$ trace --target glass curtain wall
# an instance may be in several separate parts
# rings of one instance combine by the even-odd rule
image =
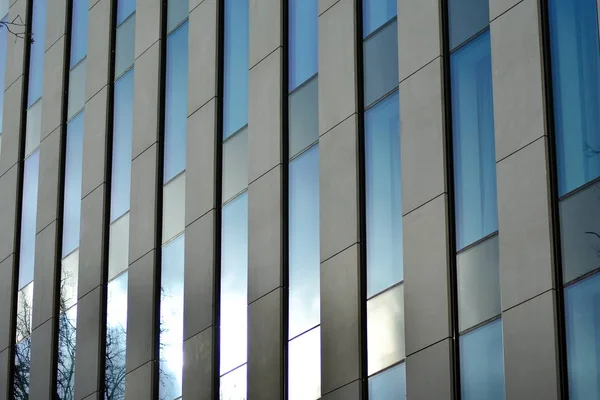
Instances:
[[[188,10],[189,4],[187,0],[169,0],[167,14],[166,64],[163,181],[161,289],[160,297],[159,400],[173,400],[182,397],[183,351],[183,309],[185,228],[186,138],[188,87]]]
[[[31,0],[28,4],[32,9],[31,31],[33,40],[27,43],[30,47],[29,74],[27,100],[25,146],[23,178],[20,243],[18,277],[17,314],[13,385],[13,398],[18,399],[27,399],[29,395],[29,384],[32,310],[36,231],[39,166],[39,152],[41,132],[42,90],[43,85],[46,23],[46,0]]]
[[[0,153],[1,155],[1,150],[3,126],[4,95],[6,70],[7,62],[7,53],[9,33],[7,29],[3,27],[0,27]],[[0,0],[0,22],[8,22],[8,18],[9,4],[8,0]]]
[[[60,295],[59,302],[58,355],[56,390],[58,398],[66,399],[74,398],[75,359],[76,343],[77,291],[78,276],[82,181],[84,118],[88,17],[89,2],[85,0],[72,0],[71,37],[67,110],[67,124],[63,203],[63,228],[62,237]]]
[[[134,50],[135,36],[135,17],[136,5],[135,0],[118,0],[116,12],[116,41],[114,73],[112,159],[109,240],[109,252],[107,286],[106,347],[104,383],[105,399],[123,400],[125,396],[127,315],[127,305],[129,237],[129,222],[131,178],[133,115]]]
[[[363,44],[364,126],[366,213],[367,293],[367,355],[369,400],[395,399],[404,399],[406,395],[405,384],[404,312],[403,295],[403,264],[399,102],[397,2],[393,0],[362,0]]]
[[[222,179],[221,234],[220,326],[220,395],[222,399],[241,400],[246,399],[247,385],[247,335],[248,209],[247,193],[248,179],[248,83],[249,61],[249,0],[224,0],[224,61],[223,84]]]
[[[600,179],[600,51],[597,2],[593,0],[549,0],[550,50],[554,106],[554,116],[559,205],[560,235],[564,291],[569,400],[580,400],[600,397],[600,274]]]
[[[320,250],[319,227],[319,173],[318,90],[318,0],[288,0],[288,64],[289,68],[288,83],[288,127],[289,157],[288,163],[289,179],[288,196],[289,288],[288,317],[288,400],[318,400],[321,395],[320,302]]]
[[[491,54],[489,27],[489,0],[451,0],[448,4],[449,10],[450,59],[455,211],[456,261],[458,288],[459,338],[462,400],[482,399],[503,400],[505,396],[499,269],[498,224]]]

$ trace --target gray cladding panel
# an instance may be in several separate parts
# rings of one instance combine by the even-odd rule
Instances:
[[[67,0],[53,0],[51,4],[52,6],[46,8],[46,29],[45,36],[46,34],[45,49],[47,50],[62,36],[66,34],[67,30]]]
[[[4,94],[4,100],[2,136],[2,145],[0,157],[0,178],[12,167],[18,162],[19,155],[20,141],[22,138],[24,141],[25,134],[21,135],[21,105],[23,90],[23,78],[21,76]],[[16,192],[16,189],[12,192]]]
[[[442,399],[453,399],[452,393],[451,344],[451,339],[446,339],[407,357],[406,363],[407,399],[429,399],[433,400]],[[519,396],[514,399],[521,399]]]
[[[23,75],[24,71],[24,58],[25,40],[9,40],[7,50],[7,60],[9,60],[6,67],[6,79],[5,83],[6,87],[11,86],[17,79]],[[12,2],[9,12],[9,20],[15,20],[19,21],[19,17],[24,22],[27,14],[28,0],[18,0]]]
[[[186,340],[183,345],[183,398],[186,399],[190,398],[200,400],[213,400],[215,397],[213,391],[213,381],[215,372],[213,368],[213,354],[215,345],[214,341],[216,333],[216,327],[211,327]]]
[[[16,241],[17,206],[18,197],[18,176],[19,164],[15,164],[10,170],[0,177],[0,226],[3,229],[0,229],[0,260],[4,259],[16,251],[15,245]]]
[[[62,140],[62,132],[60,126],[41,142],[40,153],[38,200],[36,227],[36,233],[48,226],[51,222],[56,221],[59,217],[58,211],[59,209],[60,192],[59,187]]]
[[[163,0],[136,0],[136,23],[135,46],[135,57],[136,59],[151,47],[151,46],[156,45],[160,37],[160,32]]]
[[[106,208],[104,201],[106,186],[104,183],[82,200],[81,212],[80,245],[78,277],[78,297],[80,298],[104,282],[103,278],[105,261],[104,243],[105,231],[104,215]]]
[[[54,349],[56,345],[55,338],[54,319],[50,319],[43,324],[32,331],[31,342],[31,360],[29,397],[33,399],[51,398],[55,389],[52,378],[54,366]],[[37,291],[37,285],[34,293]]]
[[[12,321],[13,307],[14,296],[12,296],[13,290],[13,282],[15,263],[15,255],[10,255],[0,263],[0,351],[7,349],[11,344],[14,333],[14,328],[10,322]],[[0,383],[2,379],[2,376],[0,376]],[[0,365],[0,370],[3,368]],[[2,394],[0,391],[0,398]]]
[[[282,45],[282,20],[288,16],[283,14],[282,0],[249,0],[249,65],[251,69],[273,51]],[[273,75],[271,78],[276,79]]]
[[[60,289],[56,284],[56,275],[59,271],[57,266],[60,261],[57,243],[59,233],[58,226],[58,222],[56,220],[36,235],[35,248],[35,257],[34,280],[35,284],[33,294],[32,326],[34,330],[43,323],[56,315],[55,302],[55,297]]]
[[[62,119],[65,93],[63,86],[64,82],[63,78],[66,43],[65,37],[61,37],[45,54],[43,84],[43,103],[41,121],[41,141],[63,123]],[[49,10],[54,7],[48,7]]]
[[[94,7],[90,9],[88,18],[89,22],[88,29],[87,60],[86,65],[87,69],[86,78],[86,101],[91,98],[108,83],[110,58],[110,37],[111,6],[113,2],[110,0],[100,0]]]
[[[85,106],[83,143],[83,160],[84,160],[82,172],[82,199],[86,196],[101,184],[107,182],[106,172],[107,152],[107,146],[112,147],[112,143],[108,143],[108,87],[106,85],[92,98],[88,100]]]

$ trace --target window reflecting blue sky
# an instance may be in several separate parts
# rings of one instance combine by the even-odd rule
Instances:
[[[363,37],[367,36],[383,25],[397,15],[397,0],[363,0]]]
[[[127,320],[127,305],[128,273],[126,272],[108,283],[107,302],[106,350],[105,363],[105,399],[125,400],[126,350]]]
[[[7,29],[0,29],[0,88],[1,88],[5,88],[5,85],[7,58],[8,38]],[[4,108],[3,106],[4,98],[4,89],[0,90],[0,134],[2,133]],[[7,21],[7,17],[1,21]]]
[[[405,363],[401,363],[376,375],[369,377],[368,382],[369,400],[406,400],[406,370]]]
[[[28,158],[25,161],[23,180],[21,227],[21,234],[19,270],[19,290],[33,280],[34,274],[35,247],[36,231],[37,208],[38,192],[39,166],[39,148]]]
[[[123,21],[136,10],[136,0],[118,0],[117,11],[117,24],[119,24]]]
[[[364,106],[368,106],[398,86],[398,41],[397,22],[393,21],[375,34],[366,40],[363,45],[364,85]]]
[[[318,65],[317,57],[318,51],[318,0],[289,0],[289,79],[289,91],[293,90],[312,76],[317,73]]]
[[[42,95],[45,47],[46,23],[46,14],[47,0],[33,0],[32,33],[34,41],[31,45],[30,50],[29,80],[28,95],[28,106],[30,106],[38,100]]]
[[[87,52],[88,14],[89,0],[73,0],[72,20],[71,29],[71,43],[70,64],[71,68],[74,66],[86,56]]]
[[[66,150],[65,173],[63,227],[63,232],[62,255],[63,257],[79,247],[80,233],[81,205],[82,172],[83,162],[83,142],[84,120],[84,113],[82,112],[67,124],[67,137]]]

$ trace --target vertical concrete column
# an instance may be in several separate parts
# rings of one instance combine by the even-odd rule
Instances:
[[[357,85],[357,12],[358,2],[351,0],[320,0],[318,23],[319,102],[320,206],[320,254],[321,266],[320,279],[321,327],[321,391],[323,399],[363,399],[365,371],[364,346],[366,342],[363,329],[364,320],[361,290],[361,257],[359,199],[359,139]]]
[[[210,400],[218,397],[218,383],[219,371],[216,367],[218,324],[215,306],[219,297],[218,264],[216,257],[218,204],[217,200],[217,161],[218,133],[217,129],[218,109],[218,93],[219,27],[221,0],[205,0],[201,2],[190,0],[189,27],[189,67],[190,75],[188,93],[188,118],[186,152],[186,188],[185,233],[186,239],[184,285],[184,327],[183,398]]]
[[[539,4],[538,0],[504,1],[492,0],[490,4],[492,69],[493,73],[495,136],[497,169],[500,265],[506,394],[506,399],[540,398],[557,400],[559,394],[556,310],[556,287],[554,279],[553,251],[550,218],[548,145],[545,118],[539,15]]]
[[[57,308],[60,291],[59,278],[60,249],[59,210],[62,194],[60,188],[61,161],[64,156],[61,152],[65,129],[63,114],[65,92],[64,83],[65,64],[67,0],[57,0],[47,11],[43,96],[44,100],[42,108],[40,158],[34,280],[31,355],[30,395],[34,398],[51,398],[56,391],[52,377],[55,367],[55,353],[57,333]]]
[[[111,38],[114,33],[111,29],[114,11],[111,0],[90,0],[86,72],[86,98],[84,124],[81,218],[78,281],[78,287],[76,351],[76,369],[81,372],[75,374],[75,399],[80,400],[102,396],[102,383],[103,371],[99,368],[102,364],[104,336],[103,322],[105,313],[104,300],[106,289],[105,280],[105,272],[107,261],[106,223],[110,201],[107,197],[107,188],[110,178],[107,174],[107,167],[111,145],[108,133],[112,123],[108,118],[110,83],[110,72]]]
[[[283,14],[282,0],[251,0],[249,11],[249,69],[248,172],[248,388],[248,400],[261,400],[280,399],[284,397],[284,347],[287,343],[287,337],[284,331],[284,299],[287,290],[284,271],[283,239],[285,234],[283,220],[286,213],[282,206],[283,193],[282,102],[283,90],[282,86],[283,38],[282,33],[283,19],[288,17]]]
[[[159,269],[160,244],[158,238],[158,201],[163,182],[159,182],[160,154],[159,134],[163,123],[159,118],[163,106],[160,92],[162,75],[161,66],[161,59],[164,55],[161,34],[163,0],[138,0],[136,12],[134,97],[131,205],[129,253],[126,375],[126,398],[153,399],[158,386],[158,363],[157,344],[159,335],[157,301],[160,288]]]
[[[13,307],[16,300],[16,281],[18,277],[16,265],[18,259],[17,238],[17,230],[19,194],[19,181],[21,177],[21,167],[23,162],[20,158],[21,143],[24,139],[23,122],[24,111],[22,105],[25,86],[24,75],[25,65],[24,61],[25,40],[8,37],[7,62],[5,85],[0,90],[4,90],[3,129],[2,150],[0,156],[0,398],[9,398],[9,391],[13,346],[13,340],[15,332]],[[25,23],[27,12],[27,0],[10,1],[9,20],[19,17]]]
[[[443,66],[441,36],[441,2],[437,0],[398,0],[400,125],[401,139],[405,292],[405,310],[407,397],[413,399],[453,399],[451,296],[450,298],[450,258],[454,254],[449,248],[449,236],[448,216],[449,211],[446,177],[446,156],[444,120]]]

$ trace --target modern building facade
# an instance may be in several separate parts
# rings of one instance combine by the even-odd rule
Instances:
[[[0,399],[297,400],[439,400],[600,399],[600,49],[598,0],[0,0],[0,163]]]

